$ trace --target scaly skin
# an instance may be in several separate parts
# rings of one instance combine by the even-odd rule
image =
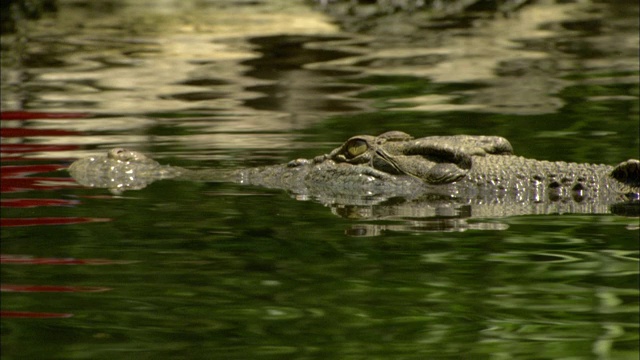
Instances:
[[[363,135],[353,137],[332,152],[310,160],[298,159],[287,164],[236,170],[222,173],[218,170],[192,170],[160,164],[139,153],[123,149],[113,149],[107,155],[81,159],[71,164],[69,171],[80,184],[93,187],[109,188],[113,191],[140,189],[153,181],[171,178],[194,181],[227,181],[286,190],[301,197],[317,199],[325,203],[360,204],[369,201],[376,203],[392,197],[415,199],[426,195],[451,197],[483,204],[515,202],[519,203],[560,202],[590,203],[596,205],[608,205],[630,199],[637,199],[640,192],[640,161],[629,160],[616,166],[541,161],[512,155],[512,147],[504,138],[485,136],[438,136],[415,139],[405,133],[394,131],[376,137]]]

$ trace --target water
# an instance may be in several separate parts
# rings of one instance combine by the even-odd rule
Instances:
[[[325,153],[354,134],[377,134],[394,128],[420,137],[435,134],[488,134],[508,137],[518,154],[542,159],[614,164],[638,156],[638,4],[618,2],[539,2],[507,17],[478,14],[453,21],[424,22],[419,16],[403,17],[397,14],[361,25],[356,32],[339,29],[338,21],[304,4],[287,1],[221,3],[200,1],[150,2],[132,0],[103,2],[59,1],[59,12],[29,23],[16,35],[2,36],[2,357],[9,359],[212,359],[636,359],[638,355],[638,219],[609,214],[551,214],[463,219],[450,216],[362,218],[363,209],[331,208],[314,201],[299,201],[280,191],[220,183],[160,181],[142,190],[113,195],[108,190],[81,188],[61,169],[77,158],[98,153],[115,146],[133,147],[164,163],[190,167],[234,168],[277,163]]]

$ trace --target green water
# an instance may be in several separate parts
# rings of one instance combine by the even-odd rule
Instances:
[[[74,159],[117,146],[136,148],[165,163],[191,167],[233,168],[276,163],[326,153],[354,134],[377,134],[394,128],[418,136],[467,133],[505,136],[520,155],[542,159],[613,164],[638,156],[638,5],[613,3],[543,3],[523,8],[519,15],[476,20],[472,27],[423,26],[400,35],[403,29],[375,24],[369,33],[343,32],[328,16],[301,2],[235,2],[233,7],[197,1],[151,6],[148,2],[129,0],[82,7],[84,2],[60,1],[58,12],[28,23],[21,33],[2,37],[2,111],[89,113],[89,118],[2,120],[2,358],[12,359],[637,359],[639,352],[639,219],[611,214],[553,214],[459,219],[447,217],[360,218],[337,216],[335,208],[273,190],[229,184],[161,180],[142,190],[115,195],[106,190],[79,187],[62,171],[15,175],[16,166],[50,165],[63,168]],[[16,199],[36,200],[35,206],[16,206]],[[62,200],[64,206],[46,206],[45,200]]]

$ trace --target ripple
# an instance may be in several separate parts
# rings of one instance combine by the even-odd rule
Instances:
[[[191,92],[183,93],[168,95],[160,95],[159,98],[162,99],[172,99],[188,101],[193,101],[191,102],[199,101],[220,99],[225,97],[225,94],[221,92],[202,91],[198,92]]]

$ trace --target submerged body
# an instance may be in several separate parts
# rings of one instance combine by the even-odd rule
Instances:
[[[107,155],[77,160],[68,169],[77,182],[87,186],[107,188],[118,191],[142,188],[153,181],[170,178],[195,181],[226,181],[286,190],[304,198],[313,198],[325,203],[358,204],[370,202],[377,203],[390,198],[417,199],[423,196],[453,198],[463,202],[482,203],[518,203],[569,202],[580,203],[586,206],[605,206],[631,199],[637,199],[640,192],[640,161],[628,160],[615,167],[604,165],[541,161],[513,155],[511,146],[506,139],[492,136],[437,136],[415,139],[405,133],[393,131],[375,137],[365,135],[353,137],[330,153],[311,159],[298,159],[286,164],[221,172],[215,169],[192,170],[160,164],[139,153],[123,149],[113,149]]]

